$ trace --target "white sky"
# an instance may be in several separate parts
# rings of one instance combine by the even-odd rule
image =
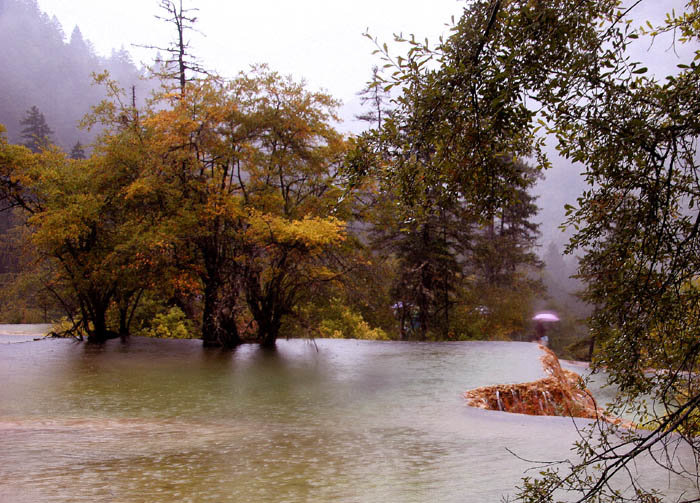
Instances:
[[[305,79],[312,90],[324,89],[346,104],[341,114],[348,121],[358,110],[356,95],[366,84],[373,65],[382,63],[372,53],[375,46],[361,34],[367,29],[382,42],[392,42],[393,33],[414,34],[421,40],[426,37],[433,41],[446,32],[451,16],[459,17],[465,4],[464,0],[210,0],[185,0],[185,6],[199,8],[197,27],[205,36],[192,34],[192,50],[205,66],[226,77],[230,77],[256,63],[268,63],[273,70]],[[112,49],[124,46],[133,55],[135,62],[151,63],[156,52],[132,47],[131,43],[165,46],[173,36],[173,30],[165,23],[153,17],[160,12],[158,0],[38,0],[39,7],[50,16],[55,15],[62,25],[67,38],[77,24],[85,38],[91,41],[100,55],[109,55]],[[343,129],[354,127],[347,123]]]
[[[375,48],[372,42],[361,35],[367,29],[382,42],[392,43],[394,33],[413,34],[420,40],[426,38],[436,42],[441,34],[447,35],[451,16],[459,17],[467,0],[184,0],[186,6],[199,8],[196,27],[205,35],[192,33],[192,51],[204,66],[226,77],[231,77],[257,63],[268,63],[273,70],[305,79],[311,89],[327,91],[345,103],[340,113],[345,122],[340,130],[351,131],[363,128],[353,117],[361,109],[356,94],[364,87],[370,76],[372,66],[383,64],[372,52]],[[158,6],[161,0],[37,0],[40,8],[50,16],[56,15],[68,38],[76,24],[100,55],[108,56],[112,50],[124,47],[132,54],[135,62],[151,64],[156,51],[137,48],[131,44],[166,46],[174,35],[171,27],[153,16],[162,12]],[[635,19],[662,19],[661,13],[672,7],[682,8],[686,0],[648,0],[635,10]],[[673,73],[677,61],[667,44],[657,42],[650,68],[664,74]],[[640,58],[646,60],[649,56],[646,47],[640,49]]]
[[[360,131],[365,126],[352,118],[361,111],[356,93],[364,87],[370,76],[372,66],[381,63],[372,53],[375,46],[361,34],[367,29],[381,41],[391,44],[393,33],[414,34],[421,40],[426,37],[435,42],[441,34],[446,34],[451,15],[458,19],[467,0],[185,0],[185,5],[199,8],[197,28],[207,36],[194,34],[192,40],[193,52],[205,66],[226,77],[231,77],[257,63],[268,63],[273,70],[305,79],[312,90],[324,89],[345,103],[340,115],[345,121],[339,128],[343,132]],[[158,0],[37,0],[40,8],[50,16],[56,15],[68,37],[77,24],[86,39],[91,41],[99,54],[106,56],[123,46],[132,53],[135,62],[150,64],[156,52],[135,48],[130,44],[167,45],[173,35],[172,28],[153,17],[160,12]],[[563,202],[570,202],[577,196],[565,187],[569,179],[549,178],[540,183],[541,205],[557,208],[558,213],[542,217],[552,222],[549,227],[543,226],[543,242],[561,241],[563,235],[554,228],[563,218]],[[678,61],[669,40],[658,40],[649,53],[648,41],[636,49],[635,58],[648,62],[649,69],[661,76],[675,72]],[[633,12],[640,25],[646,18],[659,22],[670,8],[682,9],[687,0],[646,0]],[[548,193],[561,195],[562,201],[543,202]],[[697,44],[678,48],[681,52],[695,50]]]

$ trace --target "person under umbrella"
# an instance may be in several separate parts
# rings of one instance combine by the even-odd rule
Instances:
[[[535,323],[535,340],[539,341],[539,343],[545,346],[549,346],[549,339],[546,334],[546,330],[545,323],[557,322],[560,320],[556,314],[549,312],[542,312],[536,314],[532,319]]]

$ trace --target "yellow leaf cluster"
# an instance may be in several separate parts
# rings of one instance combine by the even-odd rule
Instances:
[[[264,245],[276,245],[303,249],[311,254],[318,254],[326,249],[338,246],[346,239],[345,223],[333,217],[308,216],[297,220],[291,220],[275,215],[265,214],[251,209],[248,228],[246,235],[249,240]]]

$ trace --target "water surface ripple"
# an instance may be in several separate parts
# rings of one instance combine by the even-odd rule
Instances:
[[[528,464],[509,454],[506,447],[529,459],[566,458],[576,433],[570,419],[526,416],[473,409],[465,405],[460,393],[469,388],[498,383],[531,381],[543,377],[537,345],[517,342],[413,343],[335,340],[279,340],[277,352],[246,345],[232,352],[204,350],[199,341],[174,341],[134,338],[126,344],[116,340],[100,347],[64,339],[0,345],[0,502],[95,502],[99,501],[190,502],[426,502],[499,501],[502,494],[511,493]]]

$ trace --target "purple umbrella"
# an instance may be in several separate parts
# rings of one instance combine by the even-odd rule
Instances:
[[[535,316],[531,319],[535,321],[550,322],[556,322],[561,320],[555,314],[547,312],[543,312],[535,315]]]

